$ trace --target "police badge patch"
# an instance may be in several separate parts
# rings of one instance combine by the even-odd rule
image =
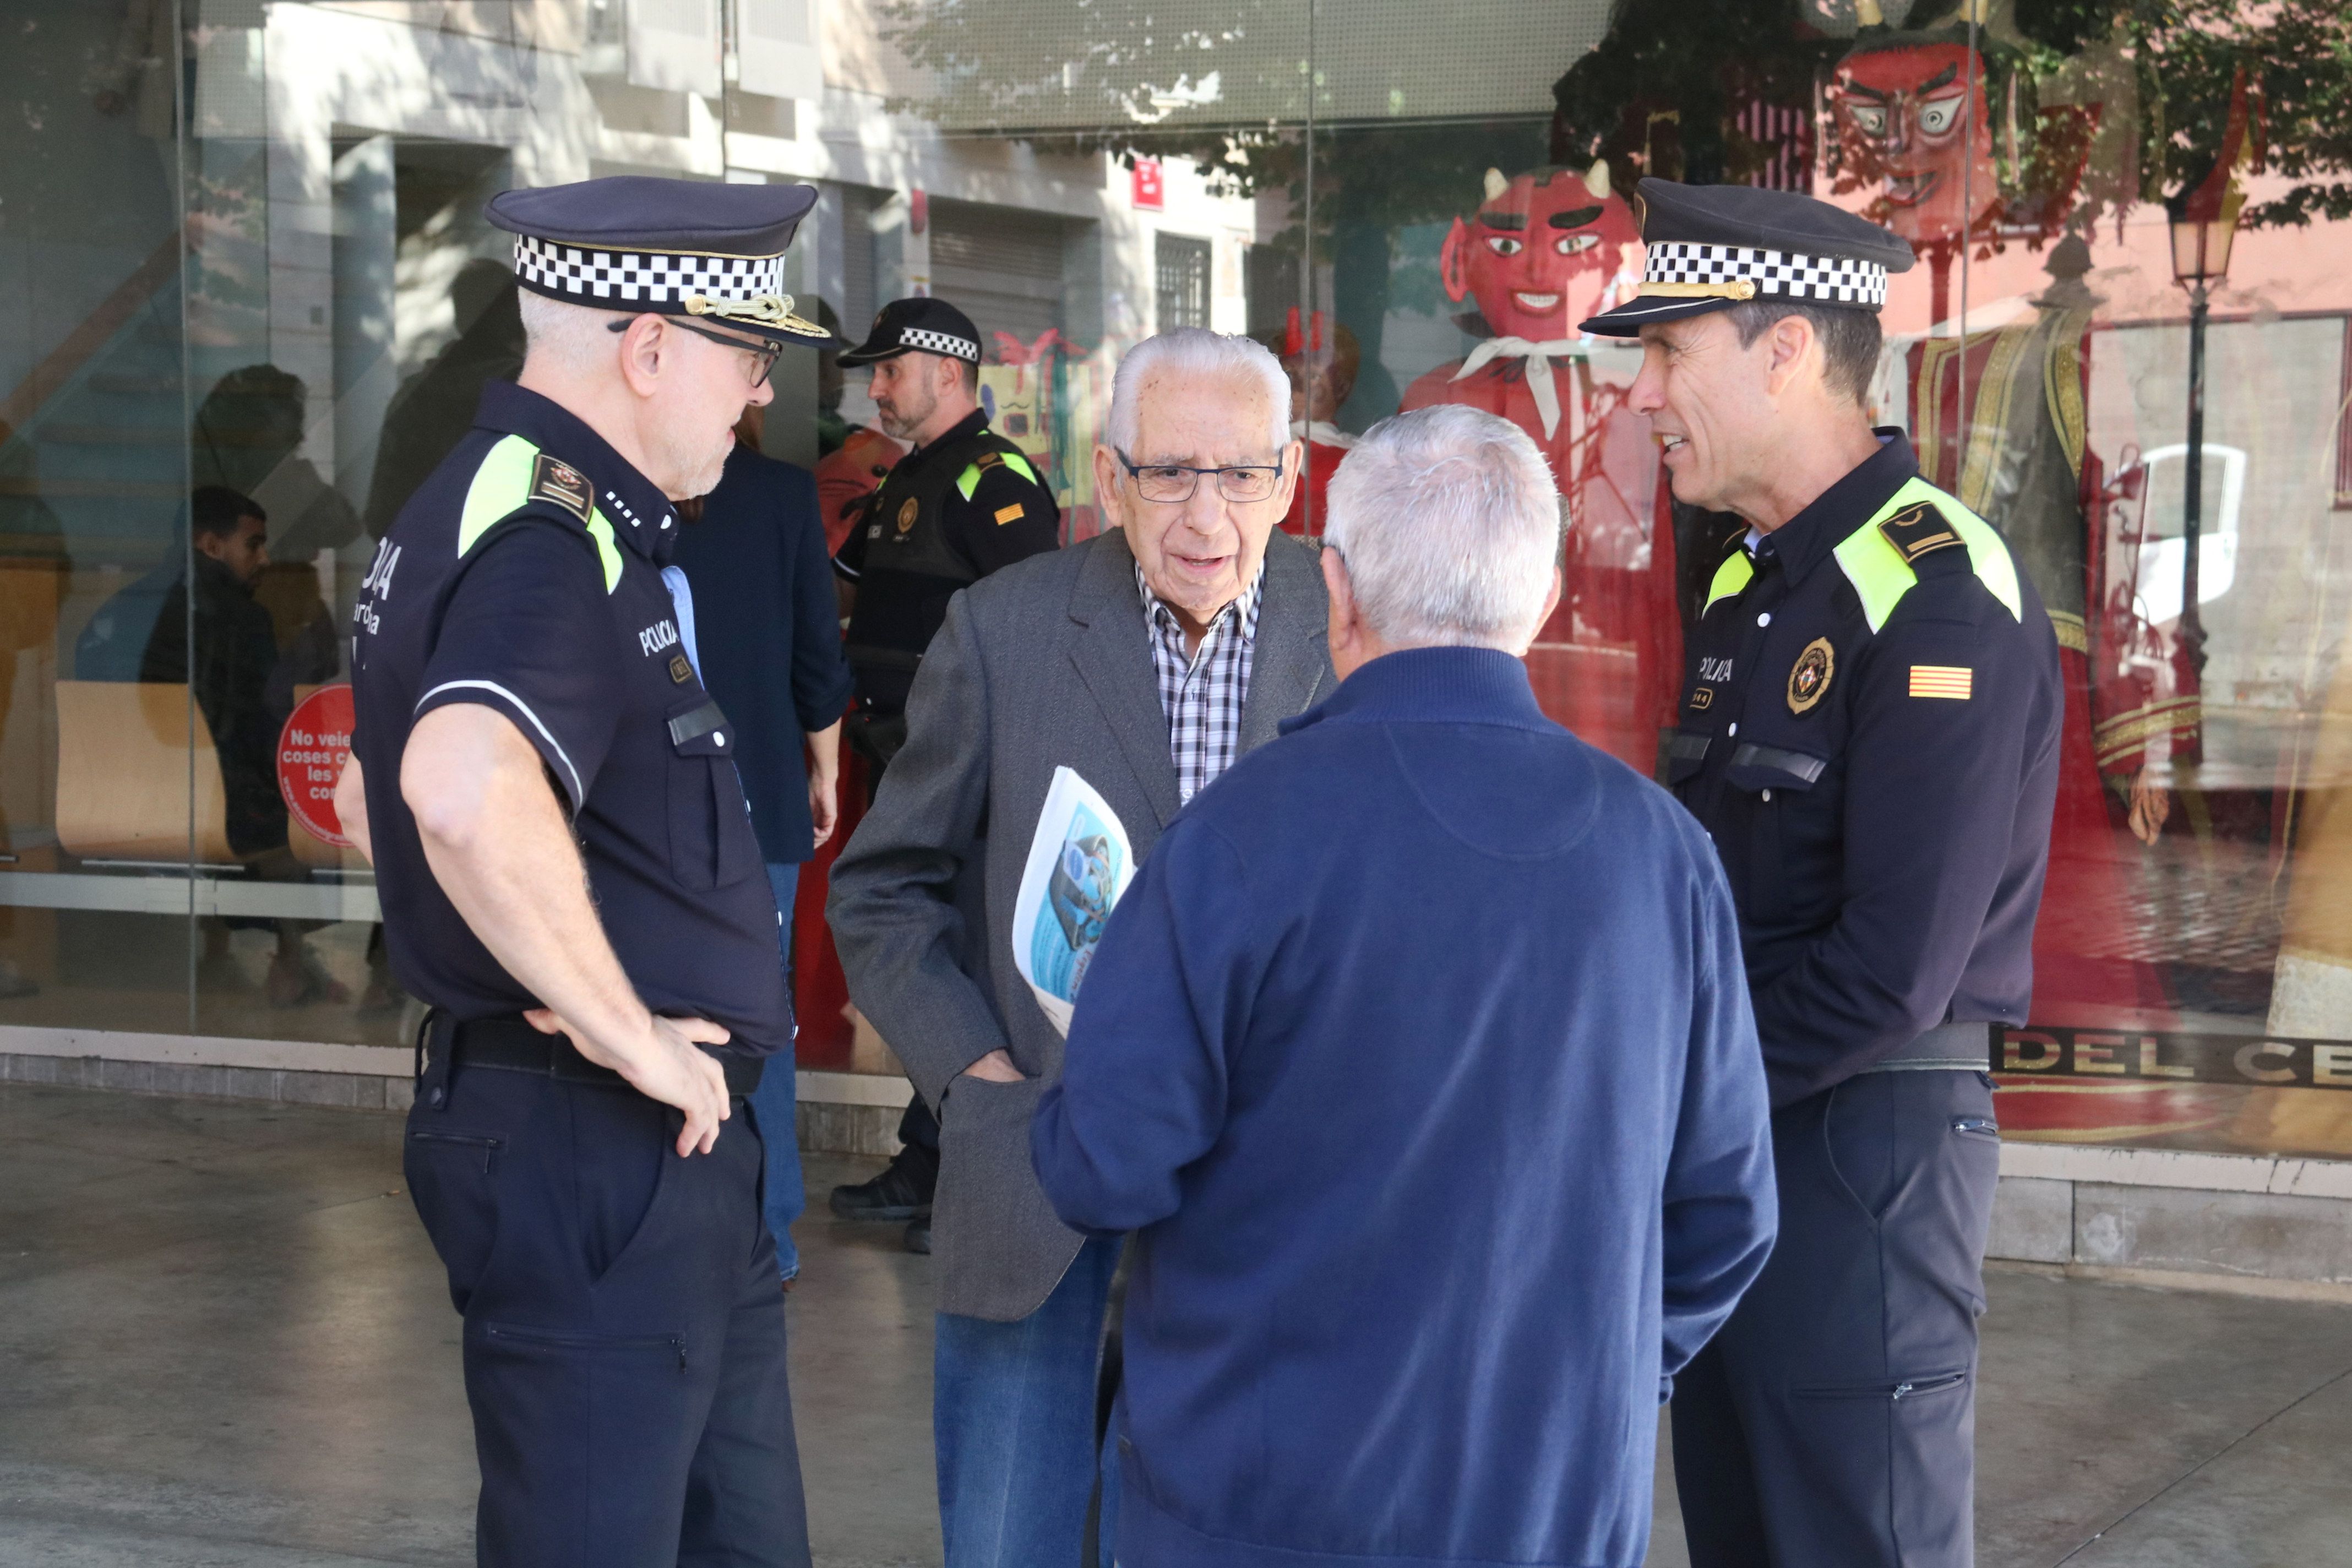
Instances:
[[[576,469],[542,451],[535,459],[529,496],[531,500],[545,500],[557,504],[584,521],[589,518],[593,503],[593,490],[586,478]]]
[[[917,499],[909,498],[902,505],[896,521],[897,531],[901,536],[909,533],[915,525],[919,509]]]
[[[1832,644],[1825,638],[1816,638],[1802,650],[1789,678],[1787,699],[1790,711],[1801,716],[1815,706],[1830,687],[1834,668],[1834,655]]]

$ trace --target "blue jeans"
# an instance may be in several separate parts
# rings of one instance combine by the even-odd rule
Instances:
[[[946,1568],[1032,1568],[1035,1564],[1080,1561],[1086,1516],[1097,1473],[1103,1479],[1099,1563],[1108,1568],[1116,1535],[1117,1461],[1097,1451],[1095,1439],[1097,1382],[1104,1317],[1122,1237],[1090,1237],[1051,1297],[1029,1317],[1009,1323],[945,1313],[937,1317],[935,1361],[935,1439]]]
[[[789,1281],[797,1275],[800,1261],[789,1228],[805,1209],[805,1194],[796,1132],[796,1071],[792,1055],[779,1052],[771,1061],[750,1101],[766,1147],[763,1212],[775,1240],[781,1278]],[[792,915],[801,866],[792,863],[768,863],[767,870],[780,913],[780,956],[789,971],[793,927]]]

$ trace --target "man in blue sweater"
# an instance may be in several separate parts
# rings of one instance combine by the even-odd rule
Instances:
[[[1730,895],[1705,832],[1663,792],[1542,716],[1519,658],[1558,597],[1558,507],[1543,457],[1517,427],[1484,412],[1442,405],[1376,426],[1332,480],[1324,560],[1336,692],[1195,798],[1168,829],[1114,913],[1079,999],[1061,1082],[1045,1093],[1032,1134],[1043,1188],[1070,1226],[1139,1235],[1125,1325],[1118,1559],[1129,1568],[1209,1565],[1521,1563],[1635,1568],[1647,1550],[1658,1401],[1762,1267],[1776,1226],[1765,1088]]]

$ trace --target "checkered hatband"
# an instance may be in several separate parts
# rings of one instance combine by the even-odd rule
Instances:
[[[1758,296],[1774,296],[1874,310],[1885,306],[1889,277],[1884,265],[1853,258],[1822,258],[1761,248],[1690,242],[1655,242],[1646,247],[1643,293],[1654,283],[1670,286],[1657,292],[1718,292],[1732,296],[1732,286],[1748,282]]]
[[[782,294],[783,257],[747,258],[600,250],[519,235],[516,243],[516,269],[519,280],[543,291],[589,303],[623,302],[682,305],[688,297],[700,295],[718,302],[749,303],[760,297]]]
[[[898,335],[901,348],[921,351],[961,359],[975,364],[981,363],[982,352],[978,343],[953,334],[924,329],[903,328]]]

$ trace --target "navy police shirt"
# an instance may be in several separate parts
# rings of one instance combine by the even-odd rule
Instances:
[[[1795,1101],[1874,1066],[1941,1023],[2024,1023],[2032,985],[2032,936],[2047,860],[2063,706],[2055,637],[2043,608],[1994,529],[1919,478],[1914,452],[1899,431],[1880,430],[1881,448],[1780,529],[1748,542],[1745,529],[1729,535],[1691,641],[1689,678],[1669,753],[1669,783],[1715,839],[1734,892],[1759,1031],[1776,1106]]]
[[[583,422],[548,399],[507,382],[487,384],[474,428],[404,507],[373,561],[353,614],[354,750],[362,760],[389,956],[404,989],[468,1021],[540,1005],[486,950],[434,880],[399,785],[402,752],[415,719],[447,703],[477,703],[501,712],[538,751],[575,835],[607,937],[643,1001],[656,1014],[704,1016],[732,1031],[731,1047],[757,1056],[788,1047],[793,1026],[777,944],[778,915],[730,749],[740,739],[686,658],[672,598],[660,575],[680,527],[667,498]]]

